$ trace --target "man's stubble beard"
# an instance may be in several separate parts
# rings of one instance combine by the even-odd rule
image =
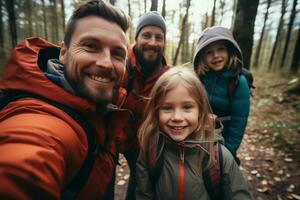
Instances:
[[[86,99],[91,102],[95,104],[96,104],[97,107],[103,107],[103,108],[107,106],[107,104],[112,103],[113,100],[117,98],[118,92],[119,87],[116,85],[113,86],[110,97],[108,97],[106,93],[108,92],[107,89],[103,88],[100,89],[99,93],[98,98],[93,95],[86,86],[82,80],[82,79],[73,80],[69,75],[67,67],[68,68],[69,66],[67,62],[64,68],[64,76],[71,86],[74,91],[75,95],[82,97],[84,99]],[[98,99],[101,97],[105,97],[106,98]]]

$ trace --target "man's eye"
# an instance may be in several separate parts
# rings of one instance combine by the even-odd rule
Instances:
[[[147,39],[151,37],[151,35],[149,34],[143,34],[143,36],[142,34],[143,38]]]
[[[98,47],[95,45],[91,43],[87,43],[85,44],[84,45],[85,49],[89,51],[94,51],[98,50]]]
[[[156,40],[158,41],[162,41],[163,39],[164,38],[160,35],[158,36],[156,36]]]
[[[112,52],[113,57],[116,58],[116,59],[121,61],[125,60],[126,56],[127,55],[123,52],[124,51],[116,50]]]

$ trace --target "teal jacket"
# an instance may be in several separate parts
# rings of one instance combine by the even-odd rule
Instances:
[[[211,70],[205,74],[206,75],[200,78],[206,89],[210,104],[214,113],[219,117],[225,117],[229,116],[231,118],[228,120],[223,122],[224,127],[223,136],[225,140],[225,145],[233,155],[236,155],[236,152],[239,147],[242,140],[247,123],[250,107],[250,93],[248,85],[246,78],[242,75],[240,75],[237,87],[232,100],[229,100],[228,93],[228,83],[230,79],[236,72],[232,69],[223,69],[221,72],[217,73]]]

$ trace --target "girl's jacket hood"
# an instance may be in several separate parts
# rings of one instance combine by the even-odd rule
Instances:
[[[209,27],[204,30],[200,36],[198,41],[197,44],[195,53],[193,61],[193,65],[194,67],[198,64],[201,54],[201,50],[202,50],[208,45],[216,41],[223,40],[225,40],[231,43],[234,49],[237,54],[238,58],[242,61],[243,60],[242,53],[242,52],[238,44],[235,40],[230,30],[224,27],[218,26],[212,26],[214,27]]]

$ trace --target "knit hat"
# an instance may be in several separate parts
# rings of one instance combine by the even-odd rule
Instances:
[[[139,19],[139,20],[137,24],[136,33],[135,37],[136,39],[138,35],[142,28],[146,26],[156,26],[160,28],[161,28],[164,33],[165,36],[166,32],[166,26],[164,18],[156,11],[151,11],[146,13]]]

